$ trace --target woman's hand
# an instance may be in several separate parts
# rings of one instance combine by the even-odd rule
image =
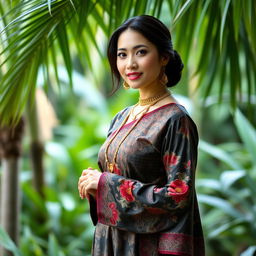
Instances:
[[[99,181],[101,174],[98,170],[94,169],[93,171],[93,169],[89,167],[88,169],[83,170],[78,182],[78,188],[80,195],[81,199],[88,198],[89,194],[95,197],[96,195],[97,190]]]

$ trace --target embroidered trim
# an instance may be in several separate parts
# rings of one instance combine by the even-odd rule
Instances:
[[[97,198],[97,209],[98,221],[103,224],[107,223],[105,218],[103,208],[104,210],[104,197],[103,197],[105,192],[104,191],[104,184],[107,178],[107,173],[105,172],[103,172],[99,180],[96,198]]]
[[[159,247],[158,252],[162,254],[170,254],[186,256],[190,256],[194,255],[199,256],[203,256],[204,254],[204,243],[203,238],[199,237],[197,238],[193,238],[192,236],[184,234],[172,233],[162,233],[159,238]],[[196,248],[193,246],[196,245]]]
[[[167,104],[166,104],[151,111],[147,113],[143,116],[143,118],[147,117],[156,112],[159,110],[160,110],[168,106],[173,105],[179,107],[183,107],[184,109],[184,106],[176,103],[169,103]],[[125,124],[121,129],[121,130],[128,126],[132,125],[136,120],[135,120],[133,121],[132,121],[128,123]]]

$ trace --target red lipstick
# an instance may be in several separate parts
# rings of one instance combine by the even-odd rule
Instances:
[[[141,78],[139,77],[143,74],[139,72],[131,72],[133,73],[128,73],[127,76],[129,79],[130,80],[137,80],[135,79]]]

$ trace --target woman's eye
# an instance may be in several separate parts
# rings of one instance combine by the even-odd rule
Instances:
[[[137,55],[145,55],[147,52],[147,50],[141,49],[143,50],[139,50],[137,53]]]
[[[121,58],[127,57],[126,56],[126,54],[121,52],[116,55]]]

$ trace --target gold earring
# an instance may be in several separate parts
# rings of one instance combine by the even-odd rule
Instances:
[[[166,85],[168,82],[168,78],[166,74],[164,72],[160,80],[160,82],[162,85]]]
[[[127,90],[130,88],[129,84],[125,81],[124,80],[123,85],[124,89]]]

